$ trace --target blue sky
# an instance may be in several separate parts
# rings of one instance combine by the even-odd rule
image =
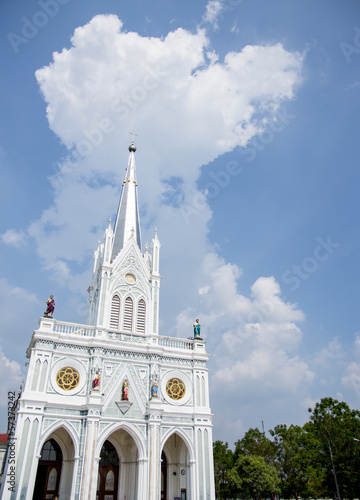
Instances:
[[[1,372],[4,384],[2,428],[6,428],[6,390],[17,388],[22,377],[26,349],[50,292],[56,297],[56,320],[84,322],[86,313],[86,290],[90,281],[92,255],[110,217],[114,218],[128,155],[129,131],[137,131],[136,152],[143,241],[150,241],[156,226],[161,243],[161,334],[189,337],[195,316],[200,318],[211,358],[209,364],[215,438],[234,442],[250,427],[260,426],[262,417],[267,429],[281,423],[303,424],[307,418],[307,408],[325,395],[345,400],[354,408],[359,408],[360,383],[359,266],[359,173],[360,7],[358,1],[301,0],[214,0],[207,2],[142,1],[130,2],[69,0],[27,1],[3,1],[0,8],[2,43],[0,161],[2,175],[0,245],[3,266],[0,274],[1,348]]]

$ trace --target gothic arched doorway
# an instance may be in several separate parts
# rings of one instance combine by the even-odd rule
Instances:
[[[166,500],[176,498],[181,498],[181,500],[185,500],[188,498],[192,498],[190,493],[191,489],[191,483],[189,465],[189,451],[185,441],[180,435],[175,432],[168,438],[164,444],[161,459],[161,500]]]
[[[50,439],[45,442],[41,450],[41,455],[39,460],[33,496],[33,500],[45,500],[52,499],[55,494],[58,493],[62,463],[62,454],[61,449],[57,442],[53,439]]]
[[[102,447],[100,455],[97,490],[96,500],[117,500],[118,481],[119,471],[119,458],[115,448],[111,442],[107,440]]]

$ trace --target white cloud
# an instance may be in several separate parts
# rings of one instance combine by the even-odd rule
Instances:
[[[355,392],[358,397],[360,394],[360,363],[352,362],[347,367],[341,380],[343,385],[347,388]]]
[[[360,361],[354,361],[347,365],[342,376],[341,381],[344,387],[348,389],[358,397],[360,396]],[[355,335],[354,348],[355,346],[354,353],[356,358],[358,358],[360,354],[360,332],[356,332]]]
[[[320,350],[320,352],[316,354],[313,361],[314,367],[322,369],[329,369],[333,370],[335,364],[339,364],[343,358],[344,355],[342,346],[338,338],[335,337],[329,341],[328,345]]]
[[[223,63],[204,63],[209,41],[202,29],[194,35],[180,28],[170,33],[163,39],[145,38],[135,33],[121,32],[122,22],[115,16],[96,16],[89,24],[76,30],[72,40],[73,48],[54,54],[54,63],[35,72],[48,106],[47,111],[50,126],[68,147],[77,146],[80,152],[88,153],[83,141],[101,142],[101,135],[109,137],[100,131],[104,118],[110,125],[105,130],[117,130],[135,123],[151,146],[147,154],[155,153],[159,163],[173,170],[172,175],[181,175],[185,157],[189,161],[189,155],[195,155],[187,169],[200,166],[238,145],[245,145],[250,138],[262,129],[263,123],[283,100],[293,97],[294,85],[298,83],[302,64],[302,54],[287,52],[280,43],[273,46],[247,46],[242,51],[228,53]],[[180,143],[184,146],[174,159],[174,145]],[[96,168],[103,173],[112,166],[101,165]],[[216,57],[213,50],[212,62]]]
[[[29,324],[36,324],[38,317],[42,314],[45,303],[44,299],[43,306],[35,294],[21,287],[11,285],[6,278],[0,278],[0,316],[2,319],[2,336],[3,342],[12,345],[17,346],[17,341],[27,330],[29,333],[29,340],[33,328]],[[31,317],[35,321],[32,323]]]
[[[25,234],[24,231],[18,231],[14,229],[8,229],[5,233],[1,234],[1,240],[6,244],[18,248],[22,247],[25,243],[26,242],[25,238]]]
[[[6,357],[0,346],[0,378],[2,381],[0,388],[0,396],[1,400],[0,405],[0,426],[1,432],[6,432],[7,428],[7,413],[8,401],[12,402],[17,398],[20,385],[22,381],[22,373],[20,365],[16,361],[12,361]]]
[[[219,28],[218,23],[218,19],[221,12],[223,8],[223,2],[219,0],[210,0],[207,4],[205,13],[203,17],[203,21],[213,26],[213,27],[216,31]]]
[[[301,401],[301,406],[306,410],[310,409],[309,408],[313,409],[315,406],[317,402],[318,401],[309,397],[305,397],[303,401]]]
[[[13,286],[8,283],[7,279],[3,278],[0,278],[0,296],[2,299],[2,304],[6,298],[14,304],[13,308],[19,310],[19,302],[23,307],[26,303],[29,304],[38,304],[39,302],[35,294],[27,291],[26,289],[17,286]]]
[[[1,386],[0,392],[1,400],[0,406],[5,407],[8,403],[8,391],[16,391],[16,395],[21,383],[22,377],[21,368],[19,364],[15,361],[10,361],[4,354],[0,347],[0,377],[3,382]]]
[[[360,332],[356,332],[355,335],[355,348],[357,353],[360,354]]]
[[[302,338],[302,332],[295,323],[304,320],[304,314],[296,306],[283,300],[280,287],[273,277],[266,278],[261,277],[252,285],[250,298],[238,293],[237,285],[242,273],[237,266],[227,263],[215,253],[208,253],[204,259],[200,271],[199,301],[195,301],[197,307],[184,309],[177,317],[177,329],[179,336],[198,316],[202,325],[202,335],[207,341],[213,354],[211,360],[211,388],[215,403],[214,409],[219,404],[230,405],[240,397],[243,404],[258,401],[277,398],[284,402],[291,396],[299,398],[311,385],[314,375],[306,362],[296,355],[289,355],[292,351],[296,350]],[[221,403],[214,396],[220,392],[222,396]]]
[[[216,429],[221,429],[221,433],[214,436],[214,440],[219,439],[224,442],[229,442],[229,448],[233,450],[234,437],[239,438],[248,430],[244,424],[241,419],[238,418],[238,413],[235,411],[233,415],[231,412],[219,412],[214,415],[214,425]]]

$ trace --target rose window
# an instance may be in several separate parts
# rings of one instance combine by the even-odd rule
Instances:
[[[184,382],[177,378],[172,378],[167,382],[166,387],[166,392],[168,396],[174,400],[178,400],[182,399],[185,394],[185,386]]]
[[[71,367],[64,367],[57,373],[56,377],[56,381],[59,387],[64,390],[67,391],[73,390],[79,384],[80,378],[79,372],[75,369]]]

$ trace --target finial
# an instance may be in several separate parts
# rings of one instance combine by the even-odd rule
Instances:
[[[134,132],[130,132],[130,135],[132,135],[132,142],[130,146],[129,147],[129,151],[131,152],[135,152],[136,150],[136,148],[134,142],[134,137],[138,135]]]

